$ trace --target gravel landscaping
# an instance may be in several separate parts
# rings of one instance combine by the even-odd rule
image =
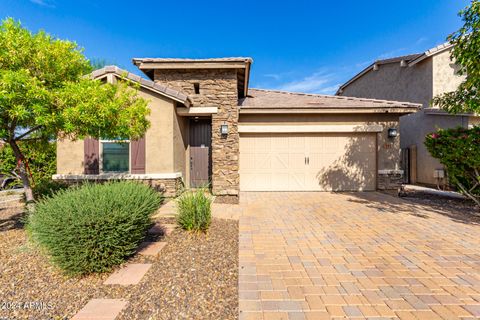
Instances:
[[[460,221],[467,221],[470,223],[480,224],[480,209],[472,200],[465,198],[466,199],[444,196],[416,190],[410,190],[406,189],[401,194],[402,199],[418,204],[423,205],[439,213],[447,213],[453,218]]]
[[[214,219],[208,234],[193,234],[177,229],[163,239],[167,244],[157,257],[134,256],[129,262],[146,262],[154,264],[139,284],[125,287],[116,285],[104,285],[103,283],[110,274],[91,275],[83,277],[69,278],[65,277],[35,248],[27,242],[25,231],[19,221],[22,215],[22,203],[10,203],[8,207],[0,207],[0,319],[30,318],[35,319],[53,318],[57,319],[70,318],[75,314],[92,298],[127,299],[129,304],[116,319],[236,319],[238,314],[238,221]],[[173,223],[171,219],[164,219],[160,222]]]

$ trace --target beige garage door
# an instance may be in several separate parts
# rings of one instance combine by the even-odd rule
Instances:
[[[372,133],[336,133],[302,134],[243,134],[240,138],[240,190],[245,191],[352,191],[375,190],[376,152],[376,135]]]

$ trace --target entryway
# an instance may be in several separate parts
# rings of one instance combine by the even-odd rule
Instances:
[[[212,131],[211,126],[211,118],[192,118],[190,121],[190,164],[190,188],[197,188],[209,186],[211,179],[212,166],[211,155],[211,135]]]

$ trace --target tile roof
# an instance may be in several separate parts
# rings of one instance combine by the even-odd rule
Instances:
[[[106,67],[93,71],[90,75],[91,78],[96,79],[100,78],[108,74],[114,74],[119,77],[138,83],[143,87],[149,90],[154,91],[162,95],[182,103],[188,107],[192,104],[192,102],[189,96],[179,91],[163,85],[158,84],[150,80],[145,79],[135,74],[129,72],[125,70],[121,69],[116,66],[106,66]]]
[[[413,54],[395,57],[386,59],[377,60],[373,63],[379,65],[383,64],[394,63],[402,61],[402,60],[408,62],[417,58],[423,54],[421,53],[415,53],[417,54]]]
[[[132,59],[134,63],[134,64],[146,62],[213,62],[211,63],[220,62],[239,62],[252,63],[253,59],[249,57],[227,57],[223,58],[212,58],[202,59],[180,58],[134,58]]]
[[[428,50],[421,54],[417,57],[409,62],[409,66],[411,66],[423,60],[424,59],[429,57],[438,53],[440,53],[453,47],[454,46],[451,42],[446,42],[442,44]]]
[[[360,109],[358,110],[385,108],[390,109],[394,108],[403,109],[412,109],[413,112],[422,106],[414,103],[360,98],[313,94],[259,89],[249,89],[249,95],[240,101],[241,110],[248,109]]]

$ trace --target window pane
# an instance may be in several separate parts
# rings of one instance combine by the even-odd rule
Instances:
[[[129,143],[111,143],[107,142],[103,144],[103,172],[129,172]]]

